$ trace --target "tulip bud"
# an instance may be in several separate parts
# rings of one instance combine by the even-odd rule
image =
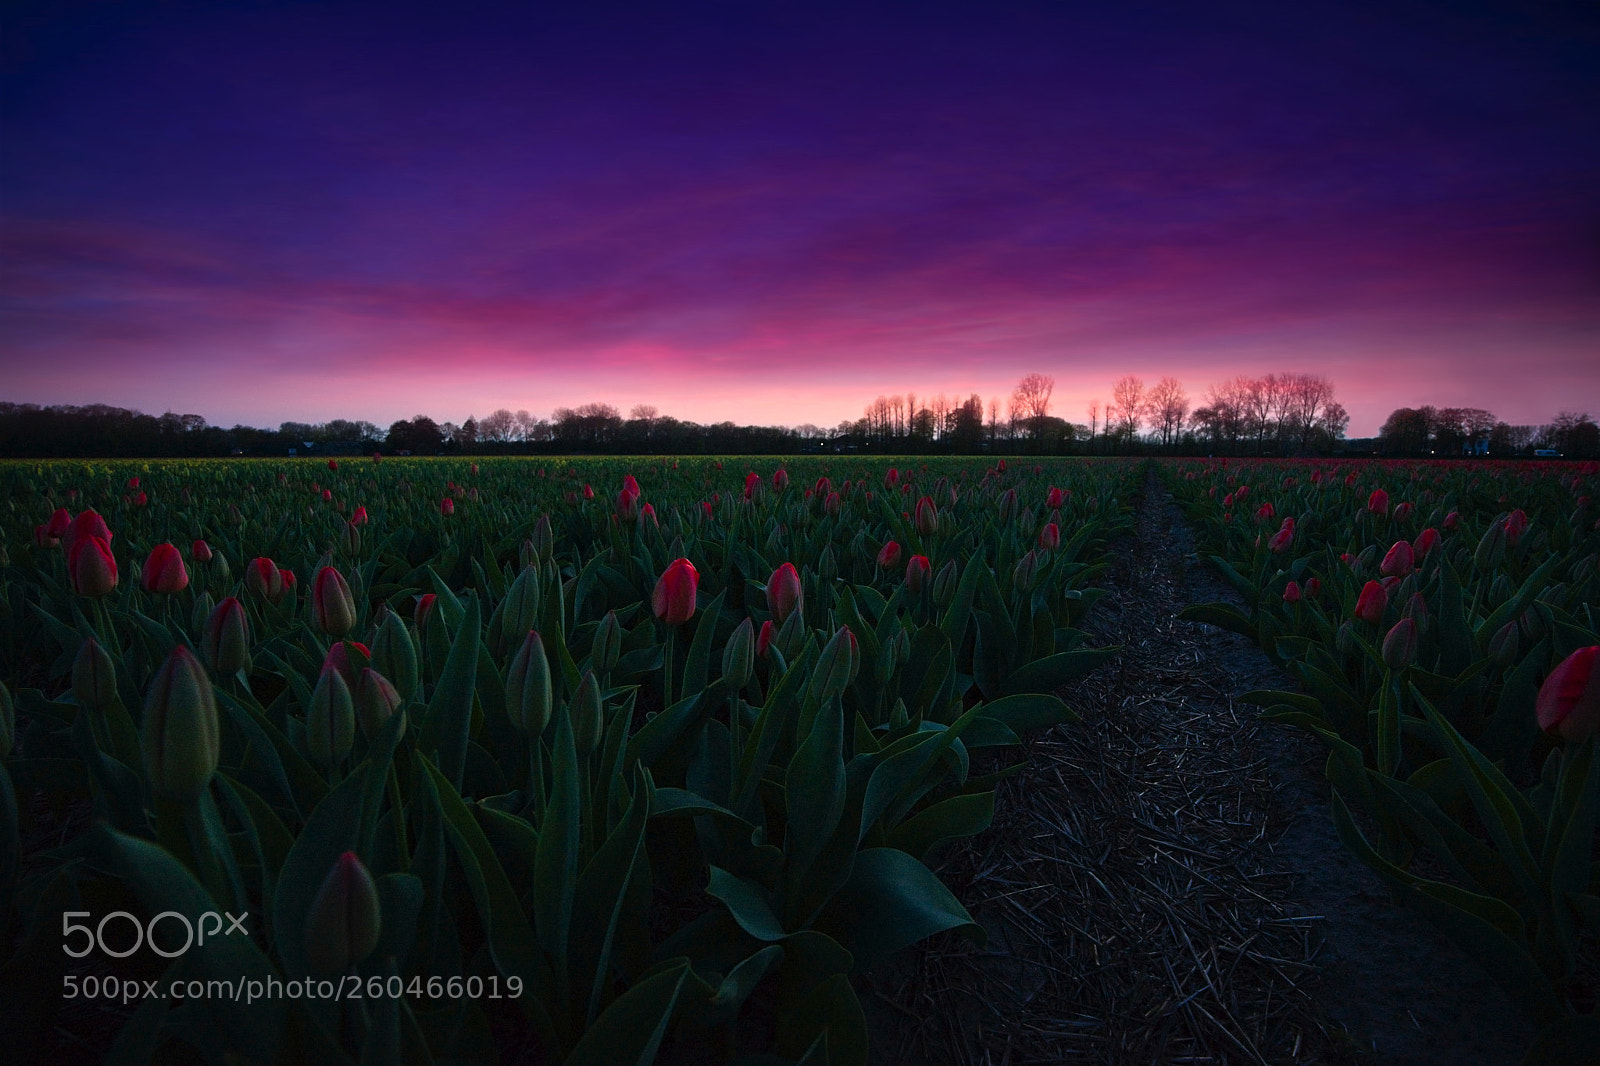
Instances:
[[[501,632],[504,643],[509,646],[538,624],[541,595],[538,568],[529,567],[522,570],[510,587],[502,607],[501,622]]]
[[[271,603],[275,604],[281,601],[285,592],[281,571],[270,558],[258,557],[246,568],[246,586],[256,595]]]
[[[1010,488],[1000,495],[997,507],[997,513],[1001,524],[1009,524],[1016,514],[1018,499],[1015,488]]]
[[[348,586],[342,575],[333,566],[324,566],[318,573],[312,588],[311,601],[313,617],[317,627],[330,636],[337,638],[342,637],[354,627],[356,619],[355,606]]]
[[[209,591],[201,590],[195,598],[191,609],[190,626],[193,631],[203,633],[206,621],[216,604],[215,599]]]
[[[155,546],[150,553],[141,571],[141,583],[145,590],[152,593],[174,593],[187,587],[189,579],[179,552],[171,543],[163,543]]]
[[[1320,578],[1312,577],[1306,583],[1304,590],[1304,596],[1308,599],[1314,599],[1320,594],[1321,588]]]
[[[1398,672],[1410,666],[1415,659],[1418,637],[1416,624],[1411,618],[1407,617],[1399,620],[1386,635],[1382,644],[1382,656],[1385,663],[1391,670]]]
[[[622,638],[622,630],[614,611],[609,611],[597,627],[591,651],[591,668],[603,675],[608,674],[614,668],[619,657]]]
[[[756,641],[755,654],[758,658],[765,659],[775,636],[775,628],[772,620],[768,619],[763,622]]]
[[[652,594],[652,608],[655,615],[669,625],[681,625],[692,617],[696,608],[698,573],[687,558],[678,558],[671,563],[658,580]]]
[[[73,541],[68,558],[68,571],[74,591],[80,595],[91,597],[104,596],[117,586],[118,580],[117,565],[108,541],[97,536],[87,536]]]
[[[1274,554],[1282,554],[1288,551],[1292,547],[1294,535],[1293,527],[1285,527],[1273,534],[1268,541],[1268,550]]]
[[[777,629],[776,645],[786,661],[793,662],[802,650],[807,638],[801,614],[796,612]]]
[[[204,539],[195,539],[192,544],[191,551],[191,557],[195,563],[209,563],[213,557],[213,550]]]
[[[881,548],[876,560],[878,566],[885,570],[893,570],[899,565],[901,554],[901,547],[896,541],[890,540]]]
[[[1385,556],[1380,566],[1380,573],[1385,576],[1397,576],[1402,577],[1410,573],[1414,567],[1414,558],[1412,546],[1409,542],[1402,540],[1394,543]]]
[[[346,556],[355,557],[360,554],[362,545],[362,536],[359,527],[353,522],[349,522],[343,528],[341,534],[341,549]]]
[[[731,691],[737,692],[747,683],[754,669],[754,628],[752,620],[746,617],[735,630],[725,647],[722,662],[723,677]]]
[[[1518,623],[1514,620],[1500,627],[1490,639],[1488,650],[1497,665],[1503,669],[1509,669],[1515,662],[1520,647]]]
[[[780,626],[792,612],[803,609],[803,588],[800,576],[792,563],[786,561],[774,571],[767,584],[766,595],[769,609]]]
[[[553,550],[553,532],[549,516],[545,514],[540,516],[530,537],[534,551],[540,560],[552,558]]]
[[[818,574],[819,584],[825,588],[831,586],[837,576],[837,557],[830,543],[824,547],[818,561]]]
[[[529,630],[508,671],[506,681],[506,708],[513,722],[531,738],[539,736],[549,722],[553,703],[550,669],[540,636],[536,631]]]
[[[918,533],[924,537],[933,535],[938,531],[939,522],[936,507],[930,496],[923,496],[917,503],[914,521]]]
[[[314,761],[325,768],[336,765],[348,755],[354,742],[355,722],[353,698],[348,684],[337,666],[331,659],[324,661],[306,716],[306,742],[308,751]]]
[[[347,851],[337,861],[320,886],[306,918],[306,961],[312,972],[319,974],[345,974],[365,959],[377,946],[381,930],[381,909],[374,880],[354,852]]]
[[[1504,556],[1506,547],[1506,532],[1504,524],[1498,520],[1491,524],[1481,538],[1475,550],[1473,559],[1475,568],[1484,573],[1495,572]]]
[[[250,637],[248,618],[241,602],[236,597],[227,597],[207,615],[202,634],[201,653],[207,666],[219,677],[227,677],[250,668],[251,662],[249,651]]]
[[[841,626],[824,648],[813,671],[812,680],[818,702],[823,702],[841,694],[850,682],[852,674],[852,648],[854,639],[847,626]]]
[[[392,611],[386,611],[377,629],[372,648],[371,662],[374,669],[392,682],[402,697],[409,700],[415,692],[418,681],[418,659],[416,646],[403,620]]]
[[[1342,655],[1348,656],[1356,649],[1357,645],[1351,622],[1347,621],[1342,623],[1336,633],[1335,640],[1335,646]]]
[[[936,576],[933,583],[933,596],[935,604],[942,607],[948,604],[953,597],[959,582],[960,575],[956,562],[952,559],[944,566]]]
[[[1579,648],[1554,668],[1541,686],[1536,703],[1536,718],[1541,729],[1555,732],[1567,742],[1579,742],[1593,734],[1600,725],[1600,670],[1595,669],[1600,656],[1600,645]]]
[[[1432,527],[1427,527],[1419,534],[1413,544],[1413,553],[1417,560],[1423,559],[1439,545],[1441,539],[1437,530]]]
[[[1356,618],[1375,625],[1381,621],[1388,602],[1388,595],[1382,585],[1374,581],[1368,581],[1359,595],[1358,601],[1353,613]]]
[[[1503,522],[1505,544],[1507,548],[1515,548],[1520,541],[1529,524],[1528,515],[1521,509],[1515,509],[1508,514]]]
[[[1373,491],[1369,497],[1366,509],[1371,513],[1377,515],[1387,515],[1389,508],[1389,497],[1386,491],[1380,488]]]
[[[919,595],[929,580],[931,565],[927,557],[923,555],[913,555],[907,563],[904,579],[905,586],[912,595]]]
[[[586,671],[569,706],[576,750],[580,757],[587,757],[598,748],[604,728],[604,714],[602,698],[598,682],[592,671]]]
[[[1301,588],[1297,582],[1290,580],[1286,586],[1282,595],[1283,602],[1292,604],[1300,601],[1302,597],[1302,592]]]
[[[116,700],[116,676],[113,661],[97,639],[92,636],[84,639],[73,662],[71,687],[74,698],[81,707],[104,710]]]
[[[376,737],[388,719],[401,707],[403,700],[396,688],[377,670],[369,667],[362,670],[355,692],[355,709],[358,723],[364,735],[370,740]],[[401,725],[402,735],[405,727]]]
[[[200,664],[184,644],[176,645],[154,678],[145,703],[140,743],[147,777],[156,793],[180,801],[194,800],[207,787],[215,771],[220,753],[219,723],[211,684]]]
[[[105,541],[108,548],[114,537],[102,517],[93,510],[85,510],[73,519],[61,537],[63,547],[69,551],[80,540],[97,537]]]
[[[1031,591],[1037,576],[1038,560],[1035,550],[1029,550],[1017,563],[1013,572],[1013,584],[1016,589],[1023,592]]]
[[[48,537],[58,540],[67,535],[72,525],[72,517],[65,507],[57,508],[43,528],[44,528]]]
[[[1060,530],[1058,524],[1053,521],[1045,525],[1039,536],[1039,546],[1045,550],[1053,550],[1059,547],[1060,539]]]

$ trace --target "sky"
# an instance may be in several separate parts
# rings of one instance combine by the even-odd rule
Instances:
[[[503,407],[538,415],[594,400],[704,423],[835,426],[881,394],[1006,396],[1028,372],[1055,378],[1051,413],[1081,423],[1119,375],[1176,376],[1194,397],[1232,375],[1304,371],[1329,376],[1361,437],[1399,406],[1484,406],[1512,424],[1546,422],[1560,409],[1600,413],[1600,4],[1593,0],[1246,3],[1049,2],[919,3],[277,3],[9,0],[0,11],[0,400],[194,412],[219,425],[429,416],[456,422]]]

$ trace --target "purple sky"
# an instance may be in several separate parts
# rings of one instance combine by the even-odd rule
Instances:
[[[1600,412],[1600,3],[1495,3],[467,4],[24,2],[5,6],[0,37],[0,399],[195,412],[218,424],[483,415],[500,406],[536,413],[595,400],[708,422],[835,425],[881,393],[1006,395],[1025,372],[1056,377],[1054,413],[1078,422],[1120,374],[1177,375],[1194,395],[1236,372],[1318,371],[1334,379],[1356,436],[1371,434],[1393,407],[1423,404],[1486,406],[1510,422],[1545,422],[1560,408]]]

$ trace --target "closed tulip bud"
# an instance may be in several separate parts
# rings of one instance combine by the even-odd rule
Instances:
[[[1291,579],[1286,586],[1282,595],[1283,602],[1291,604],[1300,602],[1302,596],[1302,591],[1300,585]]]
[[[367,510],[364,505],[357,507],[350,519],[350,525],[358,527],[366,524],[369,520],[369,516]]]
[[[305,945],[307,965],[314,974],[334,975],[348,972],[368,957],[378,944],[381,930],[381,905],[374,881],[355,853],[346,851],[336,862],[319,888],[306,918]]]
[[[899,481],[899,473],[897,469],[891,467],[887,472],[884,479],[884,483],[885,487],[891,489],[895,488]]]
[[[85,510],[74,518],[61,538],[64,546],[68,551],[80,540],[97,537],[103,540],[109,548],[113,535],[101,516],[92,510]]]
[[[960,574],[956,562],[952,559],[946,563],[935,577],[933,584],[933,596],[935,604],[939,606],[946,606],[951,600],[959,583]]]
[[[348,755],[354,742],[355,722],[354,704],[350,688],[340,670],[331,660],[325,660],[312,696],[306,719],[306,744],[313,761],[326,768],[336,765]]]
[[[752,620],[747,616],[735,630],[725,647],[722,662],[723,677],[730,689],[736,691],[744,687],[753,672],[755,651],[755,633]]]
[[[402,697],[409,700],[415,692],[418,681],[418,657],[415,643],[403,620],[392,611],[386,611],[378,626],[372,647],[371,661],[373,668],[392,682]]]
[[[1029,550],[1017,563],[1013,572],[1013,585],[1017,590],[1026,592],[1031,590],[1036,579],[1038,566],[1038,558],[1035,550]]]
[[[14,746],[15,734],[15,714],[14,705],[9,690],[4,684],[0,682],[0,760],[8,758]]]
[[[1388,602],[1388,595],[1382,585],[1374,581],[1368,581],[1362,589],[1353,613],[1356,618],[1374,625],[1381,621]]]
[[[113,590],[118,582],[118,569],[108,541],[96,536],[88,536],[73,540],[68,557],[68,571],[74,591],[80,595],[91,597],[104,596]]]
[[[772,482],[774,489],[781,490],[786,489],[790,482],[790,478],[785,469],[780,468],[772,475]]]
[[[907,564],[904,580],[907,590],[914,595],[919,595],[924,587],[928,582],[931,569],[931,565],[927,557],[923,555],[913,555]]]
[[[835,516],[839,514],[842,506],[842,500],[840,494],[836,491],[831,491],[826,496],[824,500],[823,508],[826,514]]]
[[[1414,558],[1412,546],[1409,542],[1402,540],[1394,543],[1385,556],[1380,566],[1380,573],[1385,576],[1395,576],[1402,577],[1410,573],[1414,568]]]
[[[241,602],[236,597],[229,597],[220,602],[207,616],[202,634],[201,653],[207,666],[219,677],[227,677],[250,668],[250,635],[248,617]]]
[[[1018,503],[1018,498],[1015,488],[1010,488],[1000,495],[997,507],[998,516],[1002,524],[1009,524],[1015,516]]]
[[[592,671],[586,671],[583,676],[569,706],[575,746],[580,757],[587,756],[596,750],[599,745],[604,726],[603,703],[598,683]]]
[[[1312,576],[1307,582],[1304,588],[1304,594],[1307,599],[1315,599],[1319,594],[1321,590],[1321,584],[1320,579]]]
[[[1445,517],[1442,524],[1446,532],[1454,531],[1458,527],[1460,518],[1459,513],[1455,511],[1451,511]]]
[[[72,525],[72,517],[65,507],[55,509],[44,528],[48,536],[57,540],[67,535]]]
[[[201,665],[185,645],[176,645],[154,678],[146,698],[141,733],[141,749],[147,778],[157,794],[179,801],[193,800],[207,787],[215,771],[220,753],[219,723],[211,684]]]
[[[1373,491],[1369,497],[1366,509],[1371,513],[1377,515],[1387,515],[1389,508],[1389,497],[1386,491],[1380,488]]]
[[[73,663],[71,675],[71,687],[74,698],[80,706],[102,711],[116,701],[116,677],[114,664],[108,654],[95,637],[88,637],[82,642]]]
[[[1282,554],[1290,550],[1293,544],[1294,534],[1293,527],[1282,528],[1271,536],[1268,541],[1269,551],[1275,554]]]
[[[1335,640],[1336,649],[1343,655],[1348,656],[1356,649],[1357,645],[1351,622],[1347,621],[1342,623],[1336,633]]]
[[[539,559],[549,559],[553,553],[553,533],[549,515],[541,515],[535,525],[530,538],[533,548]]]
[[[1413,554],[1418,561],[1422,560],[1439,545],[1441,539],[1437,530],[1432,527],[1428,527],[1421,532],[1413,543]]]
[[[777,630],[775,642],[776,646],[786,661],[791,662],[800,654],[808,638],[801,614],[797,612],[791,615]]]
[[[622,638],[622,630],[614,611],[609,611],[597,627],[591,651],[591,668],[598,671],[603,675],[608,673],[614,668],[619,657]]]
[[[203,590],[195,597],[191,610],[190,625],[192,630],[199,633],[203,633],[206,621],[216,604],[215,599],[209,591]]]
[[[1051,487],[1047,494],[1046,508],[1050,510],[1055,510],[1063,506],[1066,499],[1066,494],[1058,487]]]
[[[369,666],[372,660],[370,649],[361,643],[353,641],[335,641],[324,658],[324,667],[331,668],[338,672],[351,692],[355,690],[361,670]]]
[[[850,682],[852,674],[852,649],[854,639],[847,626],[840,626],[824,648],[813,671],[812,679],[818,701],[825,701],[841,694]]]
[[[1600,656],[1600,645],[1579,648],[1556,666],[1542,684],[1536,702],[1536,718],[1541,729],[1554,732],[1568,742],[1582,741],[1600,728],[1600,670],[1595,669]]]
[[[1475,568],[1484,573],[1489,573],[1495,571],[1504,557],[1506,546],[1506,530],[1503,522],[1497,521],[1492,523],[1482,536],[1474,552],[1473,560]]]
[[[60,543],[59,539],[50,535],[46,524],[41,524],[34,527],[34,539],[36,546],[42,549],[49,549],[57,547]]]
[[[255,594],[269,602],[275,604],[281,601],[285,592],[281,571],[270,558],[258,557],[246,568],[246,586]]]
[[[207,542],[202,539],[197,539],[192,542],[191,553],[192,560],[197,563],[209,563],[213,557],[213,551]]]
[[[531,738],[540,735],[548,724],[552,710],[552,690],[549,664],[540,636],[536,631],[529,630],[508,671],[506,681],[506,697],[507,711],[513,722]]]
[[[837,563],[837,556],[831,544],[825,546],[818,560],[818,579],[821,586],[831,586],[838,574]]]
[[[1500,627],[1490,639],[1488,650],[1490,656],[1502,670],[1508,669],[1515,663],[1520,647],[1518,624],[1513,620]]]
[[[1060,539],[1060,530],[1058,524],[1053,521],[1046,524],[1039,535],[1039,546],[1045,550],[1053,550],[1059,547]]]
[[[1504,537],[1507,548],[1515,548],[1520,541],[1528,526],[1529,520],[1525,512],[1520,509],[1514,509],[1504,520]]]
[[[147,558],[141,572],[141,584],[148,593],[175,593],[186,587],[189,579],[179,552],[170,542],[155,545]]]
[[[369,667],[362,670],[355,690],[355,707],[357,719],[363,734],[369,739],[375,738],[388,719],[401,707],[403,700],[394,685],[377,670]],[[401,725],[402,735],[405,727]]]
[[[353,557],[360,555],[362,544],[362,535],[358,526],[353,523],[347,523],[343,528],[341,534],[341,548],[346,556]]]
[[[803,588],[800,576],[791,562],[785,562],[773,572],[767,584],[766,593],[768,607],[780,626],[793,612],[803,609]]]
[[[892,570],[898,567],[901,559],[901,546],[895,541],[891,540],[884,544],[877,556],[876,562],[879,567],[885,570]]]
[[[695,612],[698,581],[698,573],[687,558],[678,558],[673,561],[660,577],[652,593],[652,608],[655,615],[669,625],[680,625],[689,620]]]
[[[934,502],[930,496],[923,496],[917,503],[914,520],[915,526],[919,534],[926,537],[936,533],[939,526],[938,514]]]
[[[414,611],[414,618],[419,636],[422,636],[434,612],[438,596],[434,593],[427,593],[420,596]]]
[[[1399,620],[1389,631],[1383,640],[1381,654],[1386,665],[1392,670],[1398,672],[1410,666],[1415,659],[1418,635],[1416,623],[1408,616]]]
[[[1404,501],[1395,507],[1393,516],[1396,522],[1405,522],[1410,519],[1415,509],[1413,504],[1409,501]]]
[[[356,620],[355,605],[349,588],[343,576],[333,566],[324,566],[318,573],[312,587],[311,600],[313,617],[318,628],[328,635],[336,638],[342,637],[354,627]]]
[[[1340,554],[1340,560],[1354,573],[1359,573],[1361,564],[1359,558],[1349,552]]]
[[[529,567],[523,569],[511,585],[501,609],[501,633],[507,648],[538,624],[541,596],[539,576],[537,568]]]
[[[775,628],[772,620],[768,619],[763,622],[756,640],[755,653],[758,658],[765,659],[775,637]]]
[[[891,641],[891,645],[893,660],[897,667],[904,666],[910,657],[910,636],[907,630],[902,628]]]

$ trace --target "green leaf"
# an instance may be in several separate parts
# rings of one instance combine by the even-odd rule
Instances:
[[[653,809],[652,785],[647,770],[640,770],[633,794],[621,823],[606,839],[579,876],[572,917],[570,945],[571,984],[576,995],[588,994],[585,1025],[592,1024],[603,1008],[612,980],[612,961],[619,936],[649,936],[642,914],[636,916],[637,928],[627,928],[628,902],[638,894],[630,891],[636,879],[649,880],[650,868],[644,845],[646,822]]]
[[[921,860],[935,843],[950,838],[972,836],[987,829],[992,822],[995,796],[993,791],[955,796],[932,805],[901,823],[889,833],[888,844]]]
[[[829,1066],[866,1066],[868,1051],[868,1038],[865,1017],[853,988],[845,975],[837,974],[827,978],[807,995],[797,1006],[780,1017],[777,1046],[780,1054],[809,1066],[825,1062]]]
[[[437,752],[439,766],[457,791],[461,788],[472,715],[474,691],[479,658],[480,610],[477,596],[469,594],[465,612],[420,728],[419,746],[420,750]]]
[[[787,877],[793,884],[801,880],[836,828],[843,813],[845,794],[845,767],[842,756],[843,734],[843,711],[841,701],[836,697],[827,700],[817,713],[813,726],[790,761],[786,772],[785,805],[787,827],[784,845]]]
[[[951,893],[919,860],[896,848],[870,848],[858,852],[850,878],[826,908],[822,925],[847,931],[845,941],[854,955],[857,971],[867,970],[896,951],[944,930],[956,929],[981,944],[986,937]]]
[[[1249,637],[1253,642],[1257,637],[1257,628],[1254,622],[1232,605],[1221,602],[1214,602],[1189,606],[1182,609],[1177,616],[1180,621],[1198,622],[1231,631]]]
[[[1120,652],[1120,645],[1106,648],[1077,650],[1058,653],[1021,666],[1010,675],[1004,687],[1008,695],[1024,693],[1053,693],[1068,682],[1091,672]]]
[[[759,886],[713,865],[710,870],[707,893],[724,903],[742,929],[757,940],[769,942],[783,939],[786,934],[780,920],[772,909],[766,892]]]
[[[1026,692],[1004,697],[982,705],[980,712],[982,718],[1000,721],[1018,736],[1059,725],[1078,722],[1079,718],[1064,702],[1054,695],[1035,692]],[[978,746],[969,732],[962,737],[971,746]],[[1060,653],[1066,655],[1078,653]]]
[[[686,659],[679,691],[681,695],[700,692],[707,687],[715,632],[720,622],[722,605],[726,592],[718,594],[701,613]]]
[[[566,1066],[650,1066],[666,1033],[690,968],[689,960],[682,961],[645,979],[618,998],[585,1033],[565,1062]]]
[[[360,774],[353,774],[343,780],[317,804],[310,814],[284,861],[273,900],[272,915],[275,946],[287,972],[293,977],[306,974],[305,941],[308,916],[316,894],[327,875],[345,851],[357,850],[362,821],[365,778]]]
[[[535,864],[533,908],[539,943],[549,957],[553,971],[564,984],[568,973],[568,948],[574,897],[579,870],[581,786],[574,739],[567,705],[562,703],[554,716],[555,742],[552,752],[553,785],[550,800],[541,822]]]

